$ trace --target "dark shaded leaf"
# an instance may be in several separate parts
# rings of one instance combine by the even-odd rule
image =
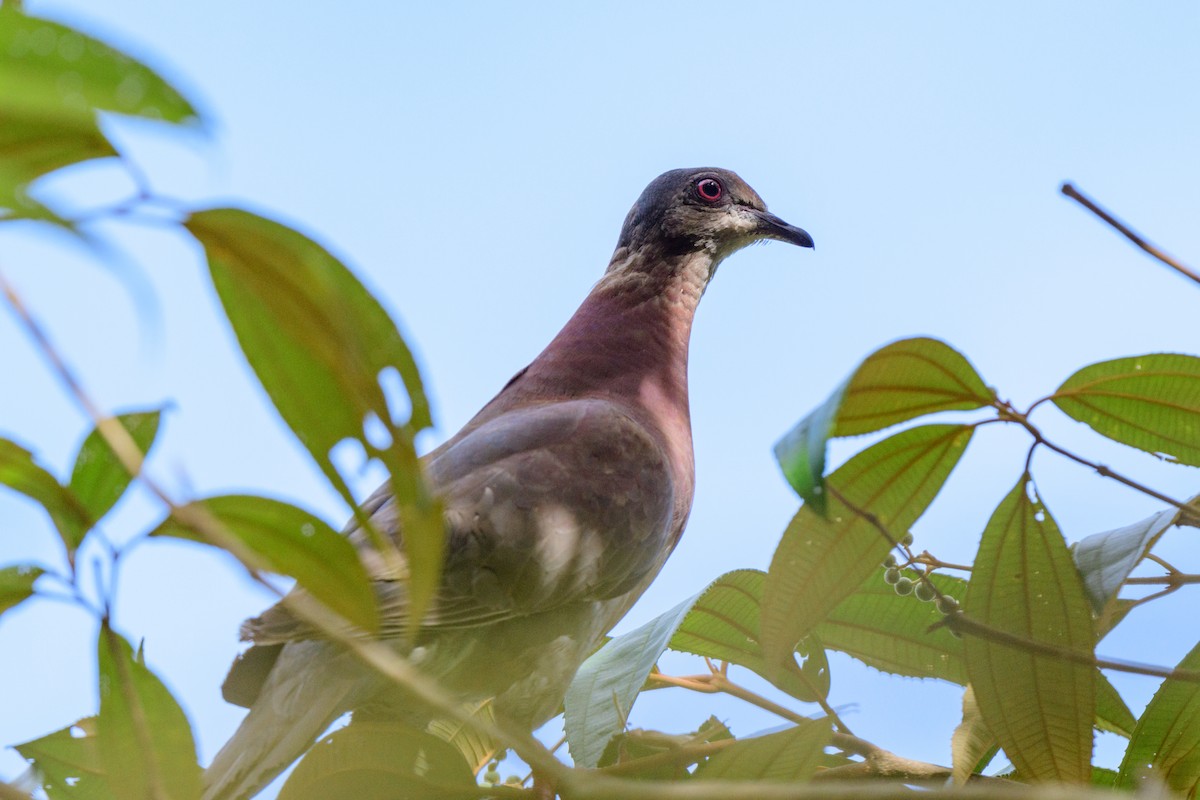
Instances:
[[[69,488],[94,520],[102,519],[122,496],[131,481],[131,477],[97,429],[93,429],[84,441],[75,459]],[[119,415],[117,419],[133,439],[143,456],[148,453],[154,442],[160,421],[160,412],[156,410]]]
[[[821,761],[823,749],[831,738],[831,723],[826,719],[807,721],[781,732],[740,740],[721,751],[697,767],[695,776],[702,779],[753,780],[800,782],[809,779]]]
[[[327,800],[333,798],[364,800],[448,800],[479,797],[479,792],[471,773],[458,750],[439,738],[398,724],[356,721],[345,728],[338,730],[315,745],[295,768],[278,795],[279,800]]]
[[[331,609],[367,630],[377,630],[379,625],[376,598],[369,579],[351,543],[320,519],[300,508],[270,498],[242,495],[225,495],[198,501],[189,506],[201,509],[221,523],[244,546],[260,558],[273,571],[294,578],[301,587]],[[169,536],[212,544],[174,518],[168,518],[151,533],[156,536]]]
[[[1119,770],[1118,786],[1126,788],[1135,788],[1148,781],[1164,783],[1173,790],[1190,796],[1200,782],[1200,683],[1166,678],[1139,719]],[[1177,669],[1192,671],[1200,669],[1200,643],[1178,663]]]
[[[826,445],[829,439],[873,432],[924,415],[951,410],[971,410],[991,404],[995,396],[965,358],[943,342],[925,337],[897,341],[868,356],[855,371],[822,405],[812,412],[775,445],[775,454],[790,484],[813,509],[824,514],[826,507],[824,477]]]
[[[386,311],[344,265],[318,244],[291,228],[240,209],[214,209],[195,213],[185,225],[205,247],[213,283],[245,355],[280,414],[349,504],[355,500],[331,459],[331,451],[344,440],[356,441],[387,467],[398,508],[408,569],[393,563],[396,578],[409,574],[410,624],[417,626],[438,584],[444,545],[444,525],[439,502],[431,498],[422,480],[413,442],[416,433],[431,425],[429,408],[413,356]],[[412,407],[408,419],[395,419],[380,380],[393,372],[400,376]],[[374,540],[386,561],[392,544],[380,538]],[[373,424],[379,425],[388,442],[367,434]]]
[[[814,702],[828,695],[830,682],[827,659],[819,640],[810,636],[797,649],[805,657],[800,667],[792,657],[785,658],[779,669],[766,670],[759,639],[761,597],[766,574],[758,570],[738,570],[724,574],[706,588],[678,628],[668,644],[671,649],[736,664],[751,670],[773,682],[782,690],[806,702]]]
[[[96,743],[96,717],[82,719],[73,725],[32,741],[13,746],[22,756],[30,761],[40,786],[51,800],[112,800],[113,794],[108,788]]]
[[[190,726],[183,712],[168,690],[145,665],[136,659],[128,642],[103,623],[98,643],[100,713],[97,719],[97,746],[110,789],[118,800],[143,800],[147,798],[169,798],[176,800],[199,798],[201,789],[200,772]]]
[[[0,439],[0,483],[35,500],[43,506],[53,521],[71,559],[93,522],[82,505],[55,477],[35,462],[32,453],[7,439]]]
[[[33,585],[45,571],[34,565],[23,564],[8,566],[0,569],[0,614],[18,605],[33,594]]]
[[[970,426],[932,425],[905,430],[859,453],[828,478],[833,495],[825,518],[805,506],[792,520],[774,554],[763,592],[761,638],[764,657],[768,670],[781,662],[844,598],[856,590],[876,569],[893,545],[875,523],[899,540],[931,503],[966,448],[974,430]]]
[[[959,684],[966,684],[966,672],[962,657],[962,641],[951,634],[945,626],[934,627],[944,618],[933,603],[922,602],[912,595],[901,597],[883,579],[883,568],[877,567],[857,591],[847,597],[817,626],[816,631],[827,647],[844,652],[881,671],[912,677],[942,679]],[[933,574],[929,579],[943,593],[960,601],[966,592],[966,581],[952,576]],[[915,579],[916,573],[909,572],[909,577]]]
[[[1085,367],[1066,380],[1050,398],[1067,415],[1086,424],[1104,436],[1150,453],[1160,454],[1185,464],[1200,466],[1200,357],[1176,354],[1150,354],[1102,362]]]
[[[983,534],[963,609],[974,620],[1019,637],[1090,656],[1095,643],[1089,602],[1059,530],[1047,510],[1031,494],[1034,485],[1026,474],[995,511]],[[1032,780],[1085,783],[1089,780],[1096,701],[1095,667],[969,635],[963,641],[968,675],[983,718],[1020,774]]]
[[[661,758],[665,753],[677,753],[682,749],[717,741],[729,740],[733,738],[727,726],[714,717],[709,717],[696,732],[688,734],[671,734],[650,730],[636,729],[618,734],[609,743],[598,765],[602,768],[618,764],[622,765],[621,776],[650,780],[679,780],[688,776],[688,766],[704,759],[699,755],[692,759],[671,759],[664,762]],[[649,759],[658,756],[649,762],[639,763],[642,759]]]
[[[564,727],[571,755],[576,765],[589,768],[597,765],[610,739],[624,729],[631,708],[653,667],[697,598],[693,597],[635,630],[612,639],[583,663],[568,688],[564,701]]]
[[[199,115],[180,93],[148,67],[98,40],[55,22],[25,15],[5,6],[0,12],[0,118],[6,122],[27,119],[48,123],[76,124],[81,117],[89,118],[96,109],[175,123],[198,123]]]

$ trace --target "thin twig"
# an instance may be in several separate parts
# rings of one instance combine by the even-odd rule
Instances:
[[[1200,285],[1200,274],[1174,258],[1161,251],[1093,201],[1077,190],[1072,183],[1066,182],[1061,187],[1061,193],[1075,200],[1111,226],[1145,252]]]

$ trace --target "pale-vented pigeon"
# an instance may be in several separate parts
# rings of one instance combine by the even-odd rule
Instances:
[[[679,539],[692,505],[694,476],[687,379],[689,337],[696,307],[719,263],[737,249],[766,238],[812,248],[810,235],[769,213],[757,193],[731,171],[709,168],[671,170],[650,183],[628,214],[607,271],[549,346],[455,435],[421,461],[428,484],[444,501],[447,537],[444,575],[431,611],[422,619],[415,641],[405,639],[407,606],[403,582],[376,581],[389,642],[466,702],[493,698],[495,714],[532,729],[554,715],[577,668],[653,580]],[[236,661],[223,688],[227,699],[251,711],[205,773],[206,800],[237,800],[257,793],[306,750],[335,719],[346,713],[402,715],[416,704],[358,661],[276,605],[245,624],[241,633],[254,645]],[[399,537],[395,504],[385,484],[363,506],[377,528]],[[347,531],[371,569],[375,562],[362,531],[352,522]]]

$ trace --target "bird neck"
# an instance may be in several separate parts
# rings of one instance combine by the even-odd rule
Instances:
[[[547,348],[537,357],[520,380],[524,392],[554,392],[555,397],[596,395],[624,399],[655,412],[673,411],[687,421],[688,406],[687,385],[688,346],[695,311],[715,265],[707,253],[690,253],[673,257],[618,250],[607,272]]]

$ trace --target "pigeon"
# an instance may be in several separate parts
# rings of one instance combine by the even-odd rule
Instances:
[[[489,701],[496,716],[532,731],[554,716],[577,669],[653,581],[682,535],[694,497],[694,464],[687,381],[689,338],[697,305],[721,261],[757,240],[778,240],[811,249],[810,234],[770,213],[757,193],[732,171],[715,168],[669,170],[650,182],[627,216],[607,270],[555,338],[458,432],[420,461],[427,486],[443,502],[446,538],[443,576],[430,608],[412,634],[407,591],[354,520],[345,531],[371,574],[380,604],[383,640],[465,703]],[[353,711],[353,720],[382,718],[424,724],[420,704],[278,604],[243,624],[242,638],[252,644],[235,662],[222,688],[226,699],[251,710],[205,772],[204,800],[241,800],[259,792],[308,749],[337,718]],[[398,509],[387,483],[367,499],[362,508],[376,529],[400,540]]]

